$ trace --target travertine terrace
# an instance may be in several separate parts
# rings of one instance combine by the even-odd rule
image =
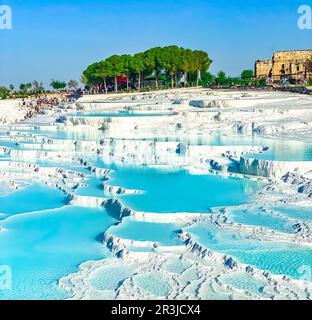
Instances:
[[[0,148],[0,154],[5,160],[0,162],[0,184],[8,187],[2,193],[25,187],[34,180],[39,181],[61,190],[68,198],[68,206],[103,208],[103,215],[108,214],[117,220],[116,224],[103,231],[99,240],[110,253],[110,258],[82,263],[78,272],[62,277],[58,285],[67,291],[72,299],[275,299],[311,299],[312,283],[306,279],[297,278],[254,263],[248,263],[224,245],[237,243],[241,246],[246,246],[256,254],[275,248],[294,250],[308,250],[312,244],[312,220],[284,214],[278,208],[310,208],[312,203],[312,156],[309,152],[312,141],[312,97],[287,93],[259,91],[216,91],[205,89],[182,89],[147,93],[94,96],[85,96],[76,103],[55,108],[53,114],[40,116],[23,122],[6,124],[2,128],[1,140],[7,143]],[[241,204],[207,208],[206,212],[187,211],[162,213],[137,210],[124,202],[125,197],[139,197],[150,191],[114,184],[114,170],[111,164],[120,167],[139,167],[173,171],[185,170],[193,176],[211,176],[242,181],[251,199]],[[121,237],[124,227],[143,223],[175,227],[175,239],[171,246],[157,241]],[[92,177],[101,178],[102,194],[78,193],[81,187],[88,187]],[[282,227],[256,220],[237,220],[237,212],[281,221]],[[100,282],[108,272],[116,285],[109,288],[102,288]],[[89,173],[78,171],[77,167],[87,169]],[[208,242],[208,233],[215,241]],[[206,186],[198,184],[198,191]],[[253,190],[251,181],[258,185]],[[151,289],[148,283],[157,283]],[[108,167],[99,164],[101,159]],[[51,165],[43,165],[38,159]]]

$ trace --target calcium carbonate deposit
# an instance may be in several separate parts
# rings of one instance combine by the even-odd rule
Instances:
[[[12,274],[11,290],[0,290],[0,299],[311,299],[312,292],[312,97],[298,94],[258,91],[214,91],[206,89],[184,89],[141,94],[85,96],[73,104],[58,107],[48,114],[22,121],[26,112],[14,100],[0,104],[0,265],[8,266]]]

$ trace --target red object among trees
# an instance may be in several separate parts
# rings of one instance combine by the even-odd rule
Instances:
[[[126,85],[127,83],[127,77],[123,76],[119,76],[118,75],[117,80],[118,85]]]

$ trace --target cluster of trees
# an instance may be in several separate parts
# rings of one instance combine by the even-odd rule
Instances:
[[[265,86],[266,84],[266,80],[265,78],[261,79],[255,79],[253,70],[245,70],[241,73],[240,77],[233,77],[227,76],[225,72],[224,71],[220,71],[216,76],[208,72],[206,72],[202,74],[202,78],[200,82],[200,85],[205,86],[251,86],[249,85],[256,86]]]
[[[1,87],[0,90],[0,98],[2,99],[11,98],[9,97],[15,98],[26,97],[29,95],[37,95],[43,92],[44,92],[44,90],[42,82],[34,81],[32,82],[34,83],[24,83],[20,84],[19,88],[17,90],[14,85],[10,84],[8,88],[6,87]]]
[[[266,80],[265,78],[261,79],[255,79],[253,70],[243,70],[240,76],[241,77],[230,77],[225,74],[225,72],[221,71],[219,72],[217,76],[214,80],[212,84],[216,85],[225,86],[235,85],[242,86],[246,86],[250,85],[257,86],[262,86],[266,85]]]
[[[79,83],[75,80],[70,80],[66,83],[65,81],[54,80],[53,78],[50,85],[54,90],[61,91],[65,90],[67,88],[70,90],[75,91],[78,89],[79,85]]]
[[[1,86],[0,89],[0,99],[6,99],[10,97],[10,90],[8,88],[4,87]]]
[[[0,99],[15,98],[25,98],[31,96],[37,96],[43,93],[49,92],[44,87],[43,83],[36,80],[31,83],[24,83],[20,84],[18,88],[11,84],[7,87],[0,87]],[[68,88],[68,90],[76,91],[79,87],[79,83],[75,80],[69,80],[68,82],[56,80],[52,80],[50,85],[54,90],[59,91],[66,90],[64,89]]]
[[[209,58],[208,54],[204,51],[187,49],[176,46],[169,46],[165,47],[156,47],[143,52],[132,55],[114,55],[104,60],[89,65],[83,73],[82,82],[86,85],[98,91],[104,91],[107,93],[110,86],[113,86],[115,92],[118,92],[118,78],[122,77],[126,79],[126,88],[128,91],[133,83],[137,90],[141,90],[144,79],[154,79],[155,88],[158,89],[160,80],[169,84],[172,88],[178,86],[182,83],[181,78],[185,86],[189,85],[190,81],[194,82],[194,75],[196,85],[199,85],[202,73],[207,72],[212,62]]]
[[[35,79],[32,83],[20,84],[19,91],[23,94],[29,94],[29,93],[33,94],[38,95],[44,92],[45,90],[42,82],[40,82],[36,80]],[[14,88],[12,85],[11,90],[13,92],[14,92]]]
[[[52,79],[50,85],[54,90],[58,91],[62,91],[66,89],[66,88],[70,90],[75,91],[78,89],[79,85],[79,83],[75,80],[70,80],[66,83],[65,81],[61,81]]]

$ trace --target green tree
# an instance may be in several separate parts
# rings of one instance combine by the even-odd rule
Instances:
[[[34,80],[32,84],[33,92],[37,95],[38,95],[44,92],[44,87],[42,82],[37,82],[39,81]]]
[[[21,92],[26,92],[26,85],[24,84],[20,84],[19,88]]]
[[[263,77],[259,79],[256,79],[255,81],[255,85],[258,86],[266,86],[267,82],[266,84],[266,79],[267,78]]]
[[[177,74],[179,70],[181,70],[181,64],[182,59],[181,50],[182,49],[177,46],[170,46],[163,48],[163,49],[159,57],[159,61],[161,65],[167,72],[170,77],[171,83],[171,87],[173,88],[177,82]]]
[[[228,85],[229,83],[229,79],[226,75],[226,73],[222,71],[221,71],[217,74],[216,83],[218,85]]]
[[[131,76],[131,62],[133,58],[131,55],[123,55],[121,56],[123,68],[123,74],[126,78],[127,91],[129,91],[129,80]]]
[[[216,82],[216,77],[212,74],[211,73],[206,71],[207,72],[202,72],[201,77],[201,85],[206,86],[211,85]]]
[[[144,60],[145,62],[145,57],[144,53],[139,53],[134,55],[130,62],[130,65],[129,65],[131,72],[132,72],[137,75],[137,79],[138,83],[137,88],[140,92],[141,89],[141,85],[142,73],[145,69],[146,68],[145,65]]]
[[[65,89],[67,85],[66,82],[52,79],[51,82],[50,86],[55,90],[60,91]]]
[[[199,83],[201,79],[201,73],[208,70],[212,62],[213,61],[209,59],[208,53],[200,50],[194,50],[192,56],[193,54],[192,60],[193,66],[193,70],[195,69],[197,73],[197,76],[196,85],[199,86]]]
[[[73,90],[77,90],[79,84],[78,83],[76,80],[69,80],[67,84],[67,86],[68,88]]]
[[[161,57],[163,49],[160,47],[156,47],[148,50],[144,52],[145,58],[145,66],[147,71],[152,72],[154,73],[155,77],[155,84],[157,90],[159,87],[159,78],[161,71],[162,67],[161,62]]]
[[[24,84],[20,84],[20,91],[23,93],[28,93],[32,86],[32,85],[31,83],[28,83]]]
[[[121,56],[117,55],[114,55],[110,57],[105,61],[108,63],[108,72],[109,76],[114,78],[114,89],[117,94],[118,91],[118,77],[122,75],[123,75],[124,69],[124,60]]]
[[[10,84],[9,86],[9,90],[11,91],[12,94],[14,92],[15,88],[13,84]]]
[[[102,81],[105,92],[106,93],[108,93],[108,85],[107,83],[108,79],[111,75],[111,71],[112,67],[110,63],[108,61],[104,60],[101,60],[95,67],[95,71],[94,75],[97,80],[98,81]]]
[[[10,94],[10,90],[8,88],[4,87],[0,87],[0,99],[5,99],[9,98]]]
[[[251,83],[252,79],[254,78],[254,74],[253,70],[243,70],[241,74],[242,84],[243,84],[247,85]]]
[[[184,73],[184,86],[187,86],[188,82],[188,77],[189,73],[195,71],[194,69],[193,56],[193,51],[189,49],[181,49],[181,61],[180,68],[183,73]]]
[[[254,77],[254,73],[253,70],[243,70],[241,74],[241,78],[244,80],[250,80]]]
[[[100,63],[102,62],[97,62],[88,66],[86,70],[83,73],[81,81],[87,86],[85,87],[90,87],[98,91],[103,80],[102,79],[100,74],[99,73],[99,69],[101,68]]]
[[[99,90],[103,85],[107,93],[107,81],[114,80],[114,88],[116,93],[118,90],[118,83],[117,78],[120,76],[125,76],[127,80],[127,90],[129,90],[129,85],[130,79],[136,79],[137,85],[137,89],[140,90],[145,76],[148,75],[151,79],[155,77],[155,85],[158,89],[160,77],[167,84],[171,83],[171,87],[178,86],[183,73],[185,80],[184,84],[187,85],[189,78],[198,85],[203,73],[208,71],[211,61],[206,52],[198,50],[194,51],[173,45],[162,48],[160,47],[151,48],[143,53],[138,53],[133,56],[129,55],[115,55],[110,57],[103,61],[94,63],[87,67],[82,76],[82,80],[85,85]]]

